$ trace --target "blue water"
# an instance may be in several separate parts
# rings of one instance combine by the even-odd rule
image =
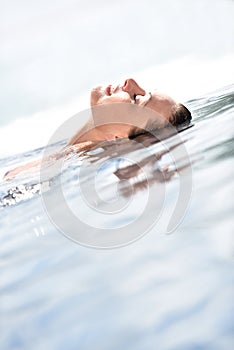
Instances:
[[[156,225],[144,236],[132,244],[118,249],[104,250],[87,248],[71,241],[55,228],[46,214],[38,185],[38,171],[23,174],[8,182],[1,181],[0,233],[1,255],[1,296],[0,311],[1,349],[70,349],[140,349],[228,349],[232,349],[234,340],[233,265],[234,245],[233,200],[234,182],[233,164],[234,84],[186,102],[193,113],[193,126],[180,133],[192,162],[193,178],[193,191],[187,212],[180,226],[171,235],[166,235],[163,224]],[[77,171],[84,160],[93,164],[100,164],[104,158],[108,166],[101,168],[99,184],[105,182],[99,189],[104,198],[114,197],[112,190],[117,181],[111,176],[122,167],[124,161],[134,150],[136,159],[149,165],[154,177],[154,186],[161,186],[155,171],[155,165],[173,165],[166,152],[158,162],[147,162],[146,156],[126,140],[119,142],[121,149],[121,161],[113,151],[116,144],[111,143],[93,153],[71,155],[65,162],[62,177],[67,197],[74,208],[79,208],[80,197],[75,190],[77,182]],[[143,179],[134,174],[136,190],[133,194],[134,208],[116,219],[112,217],[104,221],[98,215],[91,218],[85,207],[81,208],[84,217],[94,225],[123,225],[137,216],[140,203],[147,198],[147,188],[141,185]],[[8,170],[16,165],[35,159],[42,154],[43,149],[37,149],[26,153],[1,159],[1,168]],[[164,182],[167,192],[164,213],[174,206],[178,187],[179,177],[177,172]],[[156,152],[160,152],[160,143],[144,146]],[[89,173],[82,173],[80,180],[89,184]],[[120,190],[119,195],[126,199],[126,192]],[[173,142],[170,136],[166,142]]]

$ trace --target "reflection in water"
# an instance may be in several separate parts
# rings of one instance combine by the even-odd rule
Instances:
[[[125,196],[130,195],[134,189],[133,194],[139,189],[143,189],[152,184],[158,182],[165,182],[170,180],[177,172],[190,165],[189,158],[183,166],[178,165],[172,169],[172,164],[165,166],[160,166],[159,161],[166,155],[184,143],[181,139],[174,141],[174,144],[167,146],[162,150],[153,152],[150,156],[145,156],[148,149],[161,142],[169,139],[176,135],[178,131],[182,132],[194,125],[179,128],[181,129],[177,131],[173,128],[168,127],[158,131],[153,135],[149,133],[141,135],[133,140],[125,139],[121,139],[114,141],[107,141],[94,143],[81,150],[73,146],[66,154],[64,158],[63,172],[67,174],[69,179],[69,173],[71,167],[76,168],[77,161],[80,167],[83,160],[92,163],[103,161],[103,159],[107,159],[111,162],[122,157],[125,158],[132,152],[136,152],[136,164],[134,164],[119,168],[114,171],[115,176],[120,180],[127,180],[134,179],[134,183],[131,191],[127,184],[121,186],[121,193]],[[20,173],[17,178],[19,184],[16,187],[15,185],[7,189],[7,194],[2,196],[0,200],[0,207],[9,206],[31,199],[35,195],[40,194],[42,184],[38,183],[39,171],[38,166],[29,171]],[[53,178],[47,179],[46,184],[47,189],[51,188],[52,180],[60,174],[54,174]],[[19,182],[28,178],[31,177],[28,183]],[[142,177],[147,167],[147,175],[143,180]],[[46,168],[50,169],[51,160],[47,163]],[[142,149],[145,151],[142,159],[141,153]],[[116,164],[120,164],[118,161]]]
[[[141,160],[136,164],[134,164],[117,169],[114,173],[119,180],[131,180],[131,187],[125,182],[123,182],[123,186],[121,188],[121,193],[125,196],[129,196],[138,191],[146,189],[149,186],[156,183],[160,183],[169,181],[174,175],[188,166],[190,166],[190,160],[188,159],[186,163],[182,166],[164,165],[161,166],[159,162],[163,156],[168,154],[175,148],[180,146],[182,142],[178,144],[171,147],[166,150],[161,151],[147,157]],[[147,176],[144,176],[146,172]]]

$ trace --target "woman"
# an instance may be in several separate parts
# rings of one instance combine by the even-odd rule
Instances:
[[[92,89],[91,94],[90,102],[92,110],[92,117],[82,128],[77,131],[73,137],[69,140],[68,145],[74,145],[80,142],[91,141],[108,140],[127,137],[131,138],[148,131],[164,127],[168,125],[178,126],[184,124],[189,124],[192,118],[190,112],[187,108],[170,97],[157,90],[147,93],[143,88],[139,86],[135,80],[130,78],[125,80],[124,84],[101,86]],[[109,114],[114,107],[117,111],[114,125],[109,125],[110,121]],[[131,111],[124,106],[123,103],[132,104],[141,108],[135,108]],[[125,120],[119,120],[125,108]],[[100,113],[102,116],[102,125],[96,126],[100,118]],[[115,107],[114,103],[122,104],[120,109]],[[109,108],[104,109],[97,106],[109,105]],[[145,118],[143,118],[142,108],[145,106]],[[131,112],[134,116],[133,123],[130,123],[131,119]],[[99,115],[93,124],[93,120],[99,111]],[[140,113],[138,122],[136,119],[138,112]],[[107,118],[104,117],[106,112]]]
[[[156,90],[153,92],[146,92],[143,88],[139,86],[135,80],[130,78],[126,80],[123,84],[94,87],[91,91],[90,102],[92,111],[92,115],[87,123],[74,134],[68,142],[66,148],[61,153],[54,156],[55,160],[67,154],[72,150],[77,150],[86,149],[100,141],[109,140],[113,140],[119,138],[133,138],[141,134],[170,125],[176,126],[184,124],[189,124],[192,118],[190,112],[187,108],[170,97]],[[41,159],[18,167],[6,173],[4,177],[5,181],[11,179],[19,173],[28,169],[40,165]]]

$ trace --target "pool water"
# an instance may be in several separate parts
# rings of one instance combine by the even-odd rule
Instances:
[[[192,166],[192,192],[183,221],[171,234],[166,234],[164,222],[158,222],[149,229],[147,233],[132,243],[116,249],[94,249],[75,242],[59,231],[51,221],[43,205],[38,171],[25,173],[9,181],[2,181],[0,189],[1,297],[0,309],[1,349],[98,349],[102,350],[129,349],[231,349],[234,341],[233,263],[234,247],[233,234],[234,230],[233,213],[234,175],[233,166],[234,84],[186,102],[193,115],[193,125],[179,134],[186,147]],[[107,143],[86,153],[72,154],[65,160],[62,175],[63,188],[70,206],[86,223],[87,234],[90,227],[122,230],[123,226],[133,222],[144,211],[148,196],[148,188],[143,175],[129,161],[130,155],[134,153],[134,158],[150,175],[155,193],[165,186],[166,190],[165,213],[175,206],[178,191],[179,177],[168,152],[164,153],[160,142],[144,145],[145,154],[137,143],[125,140]],[[94,165],[98,166],[97,187],[102,202],[111,201],[118,194],[119,198],[134,203],[124,212],[103,216],[98,213],[91,216],[89,207],[84,205],[81,196],[76,190],[78,173],[85,161],[88,165],[85,171],[80,172],[79,181],[90,187],[90,177],[89,166]],[[5,171],[42,156],[43,148],[1,159],[1,168]],[[153,207],[141,221],[155,215]],[[156,160],[150,157],[151,152],[161,156]],[[165,166],[169,169],[167,178],[162,172]],[[126,180],[118,187],[121,177]],[[173,135],[166,142],[173,142]],[[52,189],[56,187],[56,176]]]

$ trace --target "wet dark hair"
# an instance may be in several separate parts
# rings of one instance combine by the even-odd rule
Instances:
[[[190,122],[192,118],[191,113],[184,105],[179,103],[176,106],[172,113],[172,117],[170,119],[171,124],[175,126],[188,125]]]
[[[191,113],[188,109],[187,107],[180,103],[178,103],[173,110],[169,123],[176,127],[189,125],[191,121],[192,117]],[[130,131],[129,135],[128,136],[129,139],[133,139],[140,135],[150,133],[150,130],[154,130],[158,128],[154,126],[156,125],[151,120],[150,124],[147,125],[145,129],[142,129],[137,127],[133,127]]]

